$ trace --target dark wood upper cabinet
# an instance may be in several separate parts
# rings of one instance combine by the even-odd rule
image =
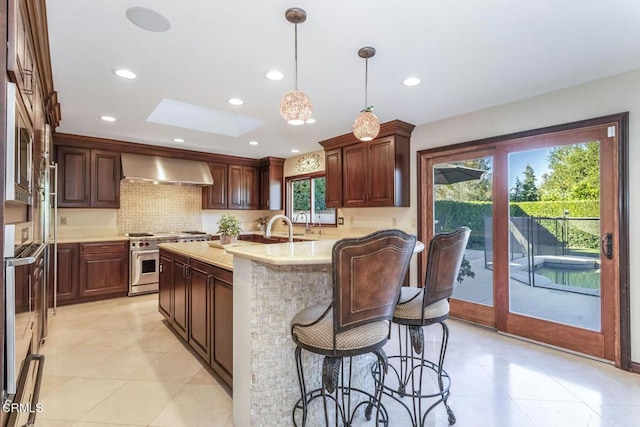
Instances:
[[[327,207],[342,207],[342,151],[341,147],[336,149],[325,151],[325,180],[326,184],[325,201]]]
[[[117,208],[120,204],[120,187],[121,171],[120,154],[114,152],[95,150],[91,150],[91,190],[90,195],[91,201],[90,205],[94,208]]]
[[[90,171],[91,163],[90,150],[76,147],[57,147],[58,177],[58,207],[90,207]]]
[[[325,173],[327,185],[326,202],[328,207],[410,207],[410,136],[414,126],[398,120],[382,124],[378,137],[372,141],[364,142],[358,140],[351,133],[320,142],[325,149]]]
[[[356,144],[343,148],[343,168],[342,175],[343,197],[343,207],[360,207],[367,206],[367,197],[369,190],[369,182],[368,145],[367,141],[362,143]]]
[[[213,185],[204,187],[202,191],[202,209],[227,209],[227,164],[215,163],[209,163],[210,170],[214,183]]]
[[[56,146],[56,157],[59,165],[58,176],[58,207],[95,208],[120,208],[120,154],[115,152],[74,147]]]
[[[284,187],[283,183],[284,175],[284,159],[270,157],[262,160],[260,168],[260,209],[265,210],[283,210],[283,193]]]
[[[259,209],[259,195],[260,177],[258,167],[235,165],[228,165],[228,201],[227,205],[228,209]]]

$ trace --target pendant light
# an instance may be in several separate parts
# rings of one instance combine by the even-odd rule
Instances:
[[[297,25],[306,21],[306,13],[303,9],[294,7],[286,10],[285,17],[287,20],[295,25],[295,89],[284,94],[280,103],[280,114],[290,125],[303,125],[311,116],[313,111],[313,107],[309,98],[304,92],[298,90],[297,49]]]
[[[376,137],[380,130],[380,124],[378,119],[373,112],[373,106],[368,106],[368,59],[374,56],[376,52],[375,48],[371,47],[364,47],[358,50],[358,56],[365,59],[365,107],[355,119],[353,125],[353,133],[359,140],[366,141],[370,141]]]

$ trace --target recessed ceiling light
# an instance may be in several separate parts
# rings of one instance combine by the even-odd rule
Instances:
[[[107,116],[103,115],[104,116],[100,116],[100,119],[104,121],[111,122],[115,122],[116,120],[115,118],[111,116]]]
[[[185,140],[181,138],[174,138],[173,141],[177,143],[183,143]]]
[[[282,80],[284,76],[283,75],[282,73],[276,70],[273,70],[266,73],[266,78],[270,80],[277,81]]]
[[[171,26],[169,20],[162,15],[155,11],[144,7],[132,7],[126,10],[126,16],[133,24],[145,30],[155,32],[164,32],[169,30]]]
[[[234,105],[243,105],[244,102],[241,99],[237,98],[230,98],[228,101],[229,104]]]
[[[249,145],[253,145],[254,146],[259,145],[259,142],[257,141],[249,141]]]
[[[304,123],[311,124],[316,123],[316,120],[314,118],[310,118]]]
[[[127,69],[121,68],[117,68],[112,70],[113,73],[118,76],[125,79],[134,79],[136,78],[136,74],[131,71]]]
[[[408,86],[415,86],[419,84],[420,84],[421,80],[419,78],[415,77],[409,77],[403,81],[403,85]]]
[[[299,153],[300,150],[298,149],[291,149],[291,152],[294,153]]]

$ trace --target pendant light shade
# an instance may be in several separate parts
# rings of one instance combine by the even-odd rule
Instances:
[[[313,109],[310,99],[304,92],[295,89],[284,94],[280,104],[280,113],[283,119],[287,120],[288,123],[292,125],[302,125],[311,117]]]
[[[380,124],[376,115],[372,111],[366,110],[361,111],[354,121],[353,126],[353,132],[356,137],[357,138],[362,141],[371,141],[377,136],[380,130]]]
[[[289,8],[285,13],[286,19],[295,25],[295,89],[284,94],[280,103],[280,114],[290,125],[303,125],[311,116],[313,111],[313,107],[309,98],[306,94],[298,89],[297,54],[297,25],[302,22],[306,21],[306,12],[300,8]]]
[[[365,58],[365,107],[355,119],[353,125],[353,133],[359,140],[366,141],[373,140],[378,134],[380,130],[380,124],[378,118],[373,112],[373,106],[368,106],[368,59],[375,55],[376,51],[373,47],[363,47],[358,52],[359,57]]]

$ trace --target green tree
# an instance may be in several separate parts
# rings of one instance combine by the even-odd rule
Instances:
[[[540,201],[540,196],[535,181],[536,180],[533,168],[528,163],[524,171],[524,180],[522,181],[518,178],[516,178],[515,187],[511,191],[510,200],[515,202],[536,201]]]
[[[548,165],[550,172],[542,177],[543,181],[539,189],[541,200],[546,201],[573,200],[598,200],[600,196],[600,155],[598,142],[589,142],[589,143],[569,145],[554,148],[549,152]]]

